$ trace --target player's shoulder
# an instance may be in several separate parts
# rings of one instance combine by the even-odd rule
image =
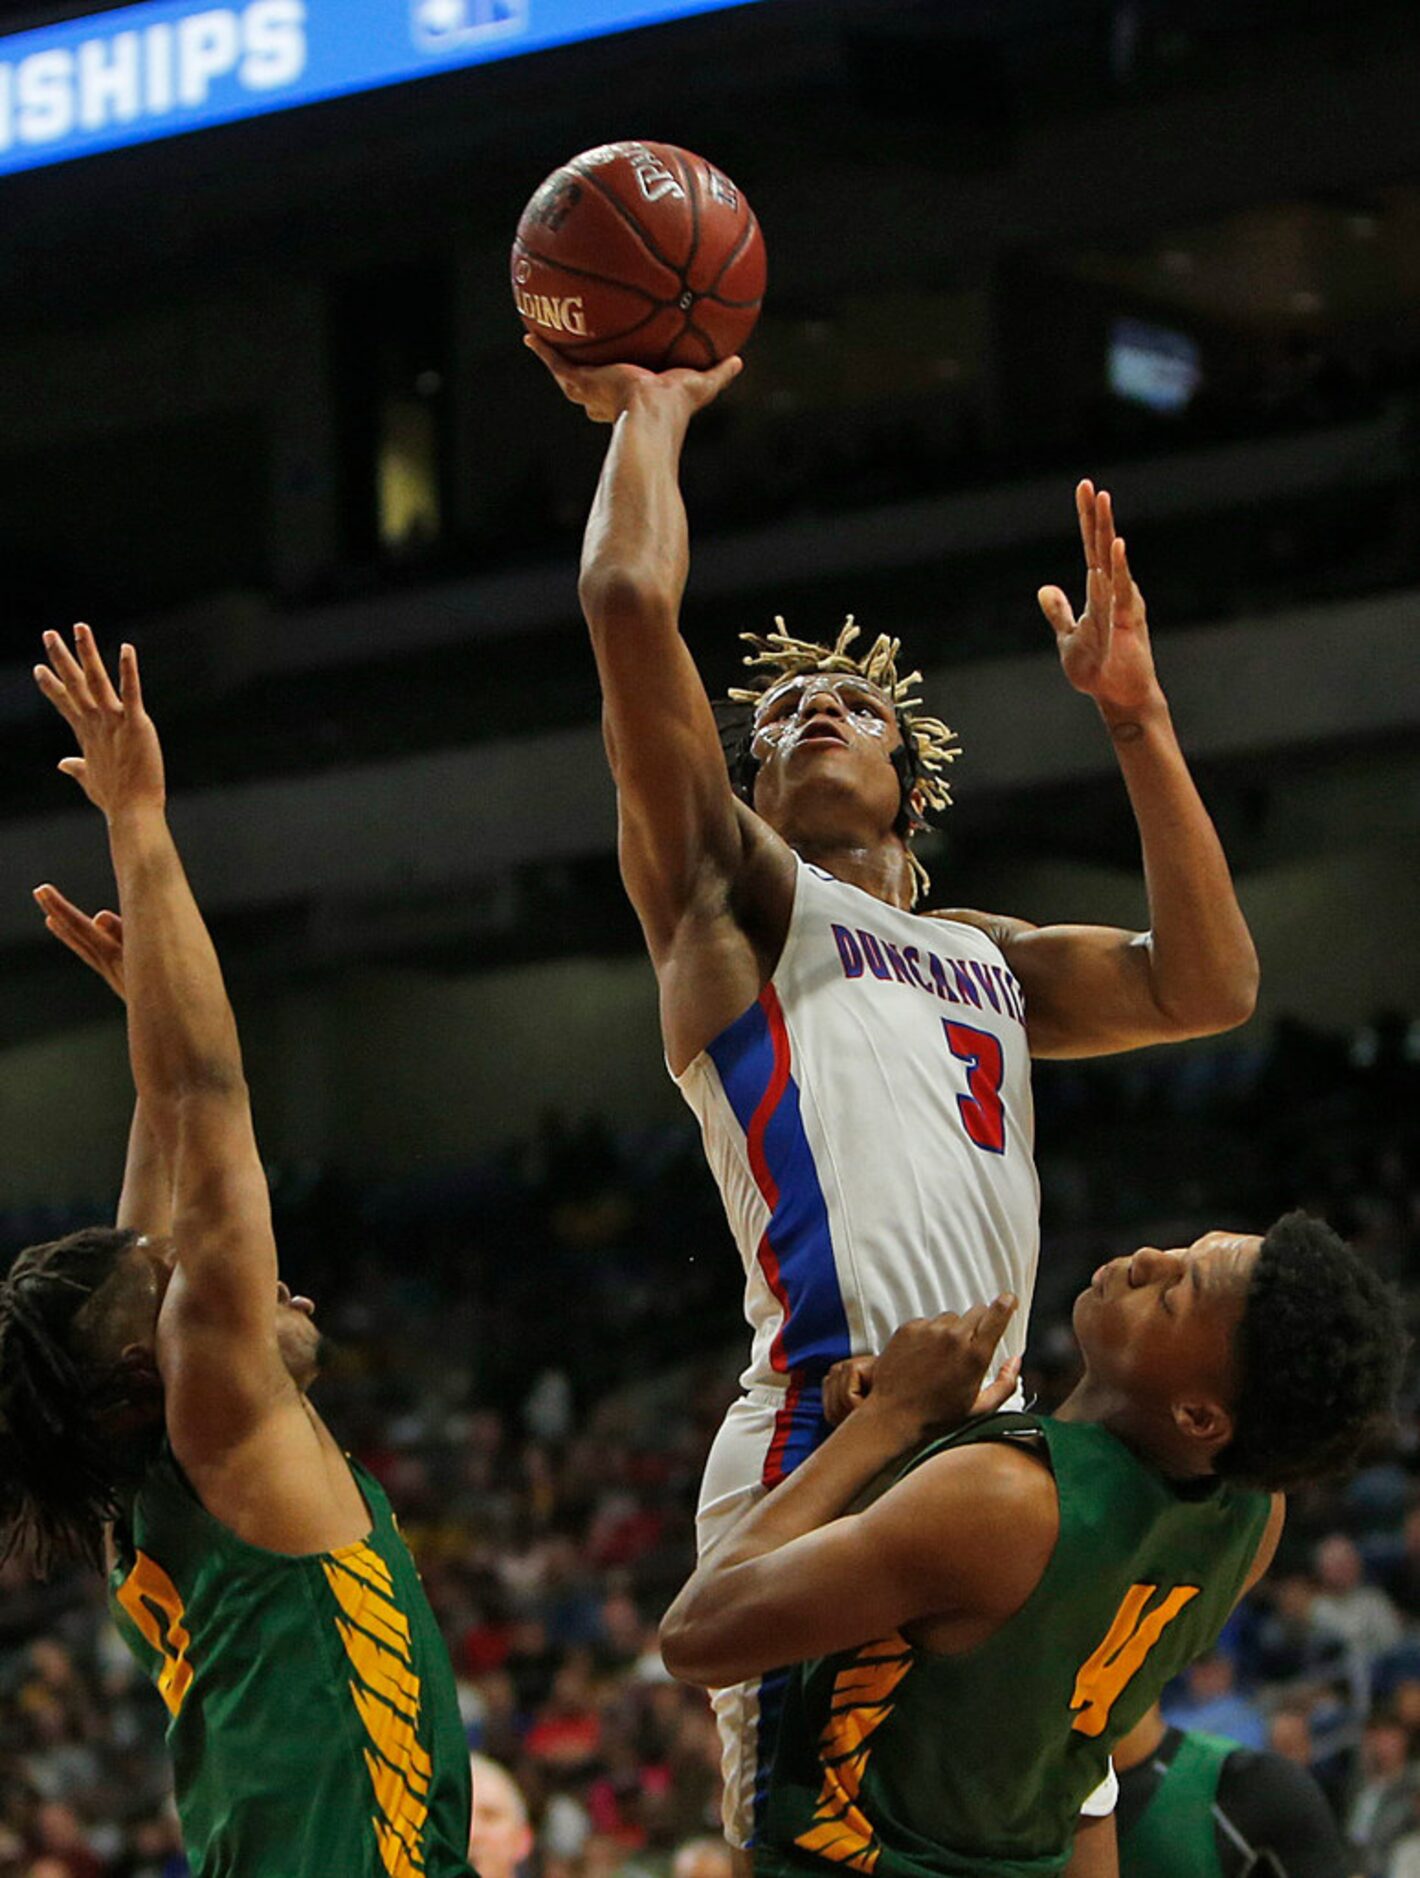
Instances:
[[[901,1481],[883,1504],[893,1500],[892,1523],[881,1536],[878,1552],[908,1557],[930,1580],[923,1609],[1006,1621],[1022,1607],[1047,1570],[1059,1538],[1060,1512],[1054,1477],[1039,1451],[1013,1438],[951,1447],[930,1456]],[[924,1617],[925,1630],[909,1633],[928,1651],[954,1647]]]
[[[924,1503],[953,1513],[962,1504],[970,1505],[974,1516],[989,1524],[1010,1520],[1022,1531],[1036,1528],[1053,1536],[1059,1524],[1058,1490],[1043,1438],[1027,1433],[944,1448],[924,1459],[904,1480],[916,1483],[915,1492]]]

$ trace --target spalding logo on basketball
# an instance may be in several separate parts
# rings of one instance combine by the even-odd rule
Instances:
[[[520,219],[510,258],[514,302],[526,328],[580,364],[632,363],[658,369],[676,366],[708,367],[742,348],[758,318],[766,277],[765,248],[757,221],[741,192],[721,171],[693,153],[660,143],[619,142],[583,153],[550,175],[533,195]]]

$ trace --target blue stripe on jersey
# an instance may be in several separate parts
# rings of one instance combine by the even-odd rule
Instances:
[[[767,1823],[767,1812],[778,1739],[791,1672],[788,1668],[771,1672],[761,1679],[759,1687],[759,1713],[754,1732],[755,1774],[752,1810],[752,1845],[758,1843]]]
[[[794,1405],[791,1428],[783,1448],[782,1472],[786,1475],[798,1466],[824,1442],[831,1431],[824,1417],[822,1391],[817,1385],[809,1384],[804,1386]]]
[[[774,1189],[763,1194],[772,1211],[765,1237],[776,1264],[785,1317],[776,1341],[784,1369],[817,1377],[852,1351],[824,1197],[802,1119],[797,1083],[789,1073],[776,1106],[768,1117],[758,1116],[765,1163]],[[789,1070],[788,1041],[780,1015],[778,1043],[765,1005],[757,1001],[721,1033],[708,1048],[733,1112],[747,1138],[778,1070]]]

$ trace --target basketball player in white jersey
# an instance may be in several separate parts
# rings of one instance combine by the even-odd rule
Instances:
[[[1088,606],[1078,619],[1058,588],[1039,594],[1069,682],[1096,702],[1117,754],[1140,831],[1151,923],[1149,932],[1030,923],[971,911],[914,912],[922,875],[909,846],[927,808],[948,801],[942,767],[955,752],[944,724],[915,715],[894,642],[882,637],[859,659],[848,628],[831,647],[774,636],[754,642],[761,687],[737,695],[751,718],[731,776],[715,715],[677,624],[689,550],[677,465],[689,423],[739,372],[734,358],[707,372],[575,367],[530,338],[566,395],[613,432],[585,537],[580,588],[603,690],[605,739],[618,791],[620,865],[657,973],[667,1064],[698,1120],[745,1267],[752,1361],[708,1463],[699,1516],[703,1550],[824,1438],[821,1379],[841,1357],[879,1352],[900,1323],[1010,1292],[1029,1307],[1039,1239],[1029,1056],[1088,1056],[1222,1031],[1247,1019],[1256,997],[1257,961],[1219,840],[1189,776],[1153,666],[1144,614],[1106,494],[1083,482],[1076,493],[1088,572]],[[778,1690],[773,1678],[716,1697],[726,1755],[726,1828],[733,1844],[749,1844]],[[1002,1347],[1008,1362],[1023,1352],[1027,1309],[1018,1311]]]

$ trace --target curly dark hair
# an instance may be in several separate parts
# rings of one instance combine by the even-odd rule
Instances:
[[[0,1285],[0,1562],[23,1546],[41,1575],[66,1556],[101,1564],[104,1524],[119,1512],[124,1491],[136,1483],[158,1437],[151,1425],[132,1429],[133,1376],[107,1331],[122,1306],[121,1287],[110,1286],[124,1253],[138,1240],[136,1232],[95,1226],[21,1252]]]
[[[1372,1268],[1323,1221],[1296,1210],[1280,1218],[1267,1232],[1250,1283],[1236,1344],[1242,1380],[1233,1439],[1214,1462],[1218,1475],[1270,1491],[1284,1491],[1349,1468],[1390,1427],[1408,1348],[1398,1301]]]

